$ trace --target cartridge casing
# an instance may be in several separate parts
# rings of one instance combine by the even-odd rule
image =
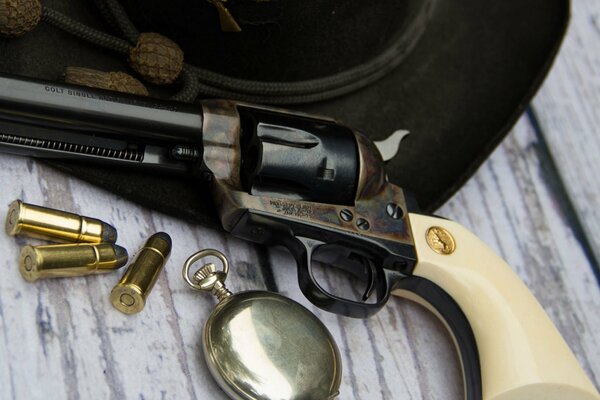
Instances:
[[[108,243],[94,244],[83,243],[79,244],[68,244],[37,246],[26,246],[22,249],[20,257],[20,271],[24,279],[31,282],[45,278],[68,277],[80,276],[108,272],[115,270],[126,264],[128,257],[127,252],[123,247]]]
[[[10,235],[20,235],[60,242],[75,243],[81,242],[86,243],[116,243],[117,233],[114,227],[97,219],[44,207],[24,203],[19,200],[16,200],[10,204],[6,220],[6,232]]]
[[[115,308],[124,313],[129,314],[133,314],[141,311],[145,305],[146,299],[153,287],[157,279],[159,274],[167,260],[171,250],[171,239],[167,233],[160,232],[151,236],[146,242],[144,246],[137,254],[134,261],[130,265],[121,280],[113,289],[110,296],[111,301]]]

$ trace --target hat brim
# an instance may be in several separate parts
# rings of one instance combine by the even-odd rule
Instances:
[[[358,91],[332,100],[290,108],[331,116],[379,141],[397,129],[407,129],[413,133],[402,143],[398,155],[385,165],[391,181],[413,192],[424,211],[432,211],[448,199],[475,171],[511,128],[536,92],[548,71],[557,52],[568,23],[569,4],[567,0],[510,0],[495,2],[485,2],[474,0],[443,0],[436,3],[428,27],[414,50],[399,67],[379,81]],[[200,182],[156,176],[146,176],[136,171],[113,171],[92,167],[58,163],[52,163],[61,169],[143,204],[168,213],[197,220],[205,225],[214,226],[218,223],[209,196]],[[30,34],[17,40],[0,40],[0,71],[48,79],[57,79],[67,65],[87,66],[102,69],[126,69],[124,61],[43,24]],[[68,14],[76,13],[86,23],[104,28],[95,12],[76,3],[71,5]]]
[[[347,96],[323,103],[305,106],[302,110],[334,116],[346,124],[366,133],[371,139],[381,140],[397,129],[406,129],[413,133],[402,142],[398,155],[385,166],[391,181],[413,192],[422,208],[430,212],[443,204],[477,169],[509,131],[527,106],[543,81],[557,53],[569,20],[569,2],[564,0],[455,1],[438,1],[427,29],[411,55],[389,75],[369,87]]]

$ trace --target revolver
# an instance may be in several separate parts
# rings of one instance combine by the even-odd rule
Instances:
[[[370,139],[330,119],[227,100],[208,100],[195,104],[185,104],[30,79],[0,76],[0,151],[36,157],[88,162],[194,176],[208,184],[222,227],[235,236],[258,243],[285,246],[296,259],[299,286],[303,294],[319,308],[346,316],[362,318],[376,313],[394,294],[420,303],[441,319],[455,341],[462,365],[466,400],[561,399],[600,400],[598,393],[544,310],[511,268],[473,234],[455,222],[419,213],[408,192],[388,181],[380,153]],[[318,264],[342,269],[364,284],[364,293],[355,299],[332,292],[318,281],[315,268]]]

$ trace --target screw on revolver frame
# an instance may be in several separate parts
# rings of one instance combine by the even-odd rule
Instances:
[[[371,227],[370,226],[369,222],[365,219],[363,218],[359,218],[356,222],[357,227],[361,230],[367,230]]]
[[[394,219],[399,219],[403,217],[404,213],[401,207],[394,203],[389,203],[386,208],[386,210],[389,216]]]
[[[348,209],[342,209],[339,214],[341,219],[346,222],[350,222],[353,218],[353,213]]]

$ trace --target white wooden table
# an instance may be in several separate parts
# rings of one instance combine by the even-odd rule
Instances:
[[[343,353],[343,380],[340,399],[462,399],[462,382],[455,350],[441,323],[417,305],[393,298],[382,312],[367,320],[354,320],[322,312],[308,303],[298,290],[294,260],[282,250],[267,250],[220,233],[145,209],[74,178],[62,174],[32,160],[2,155],[0,159],[0,207],[6,207],[14,199],[94,216],[114,224],[119,230],[119,243],[134,253],[151,233],[164,230],[172,236],[174,245],[171,259],[161,275],[144,311],[132,317],[121,314],[111,306],[108,295],[121,273],[81,278],[47,280],[27,284],[18,273],[18,256],[21,246],[32,241],[0,234],[0,399],[163,399],[226,399],[210,377],[201,355],[201,328],[214,303],[212,297],[191,291],[181,278],[181,265],[191,253],[203,248],[217,248],[229,255],[233,265],[229,286],[233,291],[266,288],[259,264],[271,266],[278,290],[308,306],[327,324]],[[600,383],[600,177],[600,3],[596,0],[574,0],[572,26],[555,66],[543,88],[517,126],[465,187],[438,212],[467,226],[506,259],[538,298],[597,387]]]

